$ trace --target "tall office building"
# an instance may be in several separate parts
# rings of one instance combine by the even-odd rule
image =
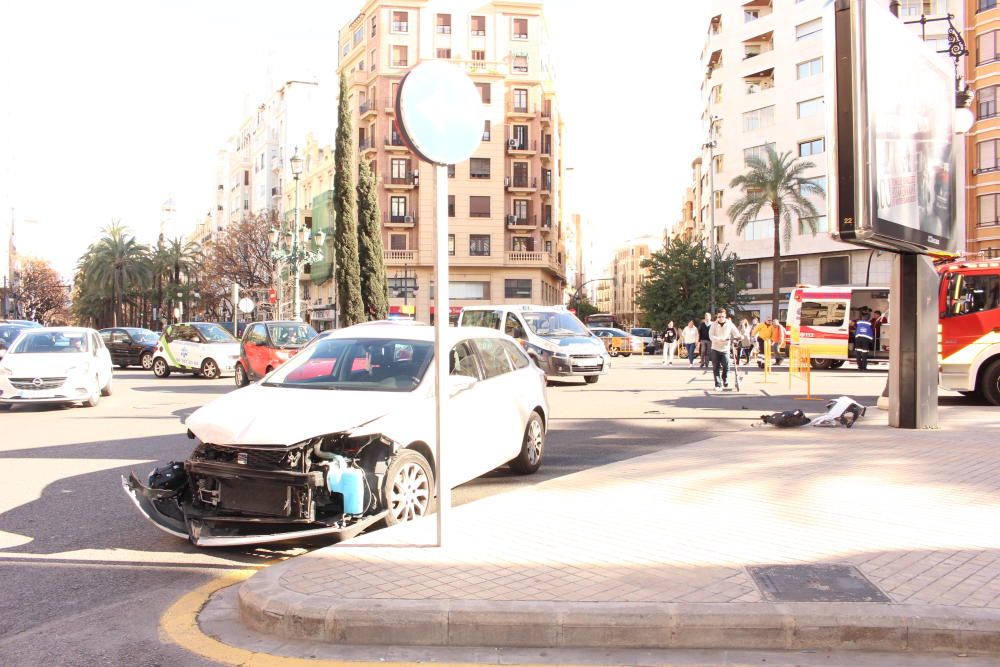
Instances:
[[[356,138],[354,159],[368,161],[376,172],[392,313],[406,312],[412,305],[417,320],[432,322],[434,242],[434,170],[409,151],[396,131],[393,107],[398,84],[409,69],[426,59],[446,59],[465,69],[474,82],[483,102],[483,140],[472,159],[448,168],[448,203],[451,317],[463,306],[484,303],[562,304],[565,270],[562,206],[562,130],[541,2],[496,1],[468,10],[430,0],[367,0],[356,18],[339,31],[339,68],[347,77]]]

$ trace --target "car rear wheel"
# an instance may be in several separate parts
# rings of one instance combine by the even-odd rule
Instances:
[[[129,368],[129,364],[125,363],[123,364],[118,364],[118,368],[122,370],[126,370]]]
[[[619,353],[619,348],[613,346],[609,348],[609,355],[612,357],[617,357]]]
[[[153,355],[148,352],[141,354],[140,361],[140,365],[144,370],[148,370],[152,369],[153,365]]]
[[[113,389],[112,385],[113,381],[113,377],[109,376],[108,380],[105,386],[101,390],[101,395],[106,397],[111,395]]]
[[[217,379],[220,375],[219,367],[213,359],[209,358],[204,360],[200,369],[200,373],[204,378],[212,380]]]
[[[533,412],[526,426],[522,441],[521,451],[518,456],[510,462],[510,466],[515,472],[525,475],[535,473],[540,466],[544,451],[544,427],[541,417],[537,412]]]
[[[96,407],[99,402],[101,394],[100,390],[96,388],[97,381],[95,378],[95,389],[86,401],[82,402],[85,407]]]
[[[598,382],[600,376],[598,375],[590,375],[584,377],[585,383],[590,384],[594,384]]]
[[[435,508],[433,472],[429,463],[420,453],[407,449],[401,451],[392,459],[385,478],[383,495],[388,513],[384,521],[388,527],[430,514]]]
[[[235,368],[234,381],[237,388],[241,388],[249,384],[249,378],[241,363],[237,363]]]
[[[621,355],[623,357],[628,357],[632,354],[630,353],[628,353],[622,352]]]
[[[1000,359],[990,364],[983,373],[981,381],[981,393],[986,400],[993,405],[1000,406]]]
[[[169,367],[163,358],[156,358],[153,362],[152,368],[154,375],[159,378],[165,378],[169,376],[171,372]]]

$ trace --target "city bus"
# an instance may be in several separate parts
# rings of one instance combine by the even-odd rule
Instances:
[[[599,327],[614,328],[618,326],[612,314],[606,313],[595,313],[586,317],[586,325],[589,327]]]

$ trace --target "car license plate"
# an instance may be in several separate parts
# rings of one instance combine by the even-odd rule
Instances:
[[[595,357],[589,357],[585,358],[578,358],[574,359],[574,365],[581,366],[585,366],[598,365],[602,362],[599,358]]]

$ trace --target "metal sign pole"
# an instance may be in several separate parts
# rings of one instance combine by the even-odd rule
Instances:
[[[435,489],[437,497],[436,534],[436,546],[444,546],[446,517],[450,509],[451,499],[450,488],[445,473],[444,443],[447,442],[446,416],[449,393],[447,382],[449,371],[449,349],[446,338],[450,315],[449,300],[449,272],[447,215],[448,209],[448,188],[447,165],[438,164],[434,166],[435,176],[435,225],[436,247],[435,274],[436,289],[435,298],[435,341],[434,354],[436,370],[435,378],[436,400],[436,441],[435,458],[436,462]]]
[[[233,333],[234,337],[238,337],[237,330],[238,332],[238,326],[237,322],[238,314],[239,286],[237,283],[233,283],[232,290],[232,307],[233,329]]]

